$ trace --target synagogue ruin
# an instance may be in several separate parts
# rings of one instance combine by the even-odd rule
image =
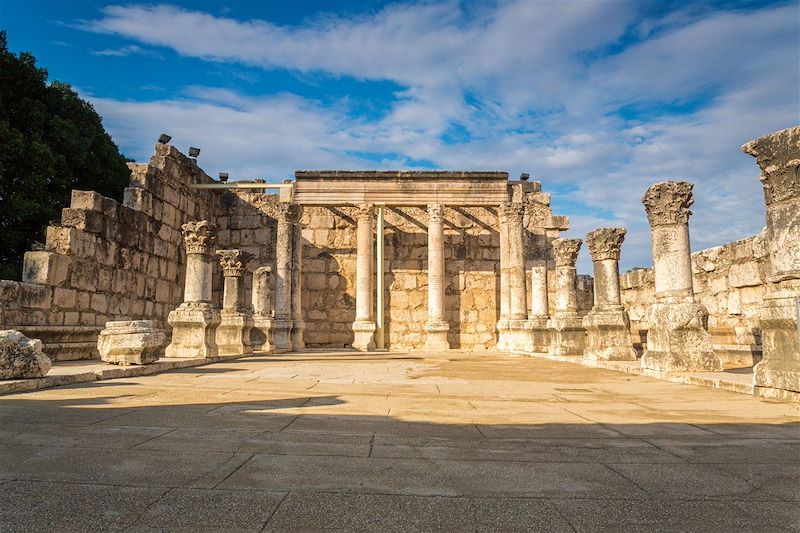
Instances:
[[[100,358],[116,364],[148,364],[159,358],[190,358],[323,348],[402,351],[486,350],[594,361],[630,362],[654,374],[674,372],[722,372],[726,367],[753,368],[754,392],[766,396],[795,399],[800,396],[800,347],[797,340],[800,305],[800,126],[752,140],[741,148],[757,160],[766,202],[766,227],[759,235],[691,254],[690,225],[693,185],[683,180],[654,183],[644,195],[642,212],[651,227],[653,268],[618,273],[626,229],[601,227],[581,239],[561,238],[570,221],[551,212],[549,195],[538,181],[510,181],[507,172],[386,171],[296,171],[293,179],[277,184],[215,181],[170,144],[157,144],[149,164],[130,164],[131,180],[122,204],[89,191],[75,191],[59,223],[48,226],[45,250],[25,254],[22,282],[0,280],[0,346],[0,378],[33,377],[48,372],[40,353],[56,361]],[[591,255],[594,277],[577,275],[575,264],[580,253]]]

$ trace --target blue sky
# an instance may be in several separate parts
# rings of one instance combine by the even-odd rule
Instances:
[[[284,179],[296,168],[419,168],[508,170],[513,177],[527,171],[553,195],[554,212],[571,216],[570,236],[580,237],[599,226],[626,226],[621,268],[651,265],[649,231],[640,199],[651,182],[680,178],[696,184],[691,233],[693,250],[703,249],[757,233],[764,225],[763,199],[756,164],[738,148],[744,141],[800,123],[800,5],[796,2],[676,2],[598,1],[405,2],[323,1],[116,3],[89,1],[55,2],[4,0],[0,3],[0,27],[6,29],[11,50],[32,52],[53,78],[71,83],[103,115],[105,125],[128,158],[146,161],[159,134],[165,130],[178,148],[202,147],[199,161],[210,175],[226,170],[234,177]],[[591,272],[588,250],[581,251],[580,271]]]

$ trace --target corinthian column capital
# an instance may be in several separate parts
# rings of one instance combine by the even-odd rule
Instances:
[[[600,228],[591,232],[587,235],[586,242],[590,252],[591,257],[594,262],[610,259],[619,261],[621,246],[627,231],[623,228]]]
[[[766,205],[784,200],[800,198],[800,127],[796,126],[761,137],[742,146],[744,152],[755,157],[761,172],[760,180],[764,189]]]
[[[187,254],[210,254],[212,246],[216,243],[217,233],[217,227],[206,220],[200,221],[192,221],[182,225],[182,232]]]
[[[361,204],[357,206],[355,214],[356,218],[359,223],[366,223],[372,221],[375,217],[375,209],[374,205],[370,204]]]
[[[582,239],[555,239],[552,243],[556,266],[558,267],[562,266],[575,267],[579,251],[582,244]]]
[[[693,183],[678,181],[664,181],[652,185],[646,192],[642,200],[645,207],[650,225],[655,226],[674,224],[688,224],[689,217],[692,213],[689,208],[694,202],[692,198]]]
[[[215,253],[220,257],[220,264],[223,270],[223,275],[226,277],[237,277],[243,274],[246,263],[252,258],[252,254],[238,249],[231,249],[227,250],[219,250]]]
[[[434,222],[441,222],[443,218],[444,214],[444,206],[440,204],[429,204],[427,207],[429,218],[429,223]]]

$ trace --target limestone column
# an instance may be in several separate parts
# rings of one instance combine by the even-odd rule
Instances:
[[[292,267],[291,290],[291,317],[292,321],[291,340],[293,350],[300,350],[305,348],[304,336],[305,324],[302,311],[302,274],[303,252],[302,227],[300,218],[302,214],[302,206],[296,205],[293,213],[292,222]]]
[[[428,319],[425,326],[426,334],[425,350],[436,351],[450,349],[447,337],[449,329],[449,324],[446,319],[444,306],[445,296],[445,288],[444,243],[443,222],[444,206],[437,204],[429,204],[428,209],[429,218],[428,223]]]
[[[219,312],[212,306],[212,262],[211,251],[216,241],[216,226],[204,220],[183,224],[182,229],[186,254],[186,271],[183,303],[169,314],[167,322],[173,327],[171,343],[165,350],[165,357],[187,358],[210,357],[218,357],[218,349],[215,339],[215,331],[220,322]]]
[[[800,127],[794,127],[759,138],[742,146],[744,152],[754,156],[761,171],[760,179],[764,189],[766,208],[766,224],[770,263],[770,277],[763,303],[755,312],[753,317],[762,330],[762,360],[754,366],[754,384],[758,394],[771,397],[785,397],[800,392],[800,341],[798,337],[798,315],[800,311],[800,178]]]
[[[356,296],[356,314],[353,326],[354,335],[353,348],[362,351],[370,351],[375,349],[375,336],[376,326],[374,313],[373,264],[373,223],[375,216],[375,210],[373,205],[364,204],[359,206],[356,212],[357,224]]]
[[[237,249],[217,250],[223,274],[224,281],[223,294],[223,306],[221,314],[221,322],[216,331],[216,341],[221,355],[238,355],[252,352],[250,336],[253,325],[253,319],[247,312],[245,304],[245,289],[243,276],[246,263],[252,258],[252,254]]]
[[[547,259],[533,261],[530,271],[531,307],[526,325],[530,333],[530,339],[525,349],[526,352],[537,353],[548,353],[550,341],[550,332],[546,325],[549,319],[548,298],[547,267]]]
[[[577,312],[577,300],[576,283],[577,277],[575,265],[582,242],[580,239],[555,239],[552,243],[556,266],[555,279],[556,284],[555,299],[555,312],[548,322],[548,328],[551,334],[551,341],[548,352],[552,355],[560,355],[564,356],[583,355],[585,333],[582,325],[582,321]]]
[[[527,327],[527,302],[525,272],[524,233],[523,221],[524,211],[524,204],[515,202],[509,202],[500,206],[501,218],[504,222],[505,227],[506,253],[506,263],[504,268],[501,264],[501,300],[507,299],[507,313],[498,324],[498,343],[499,349],[511,351],[523,351],[530,343],[530,331]],[[504,287],[507,292],[506,297],[502,293]]]
[[[253,328],[251,332],[251,341],[254,351],[262,351],[267,352],[271,351],[273,344],[273,323],[272,308],[270,304],[271,294],[271,282],[272,268],[269,266],[258,267],[253,273],[252,288]]]
[[[292,327],[292,299],[291,295],[292,283],[292,222],[296,208],[295,204],[281,202],[276,213],[277,224],[276,239],[275,313],[274,330],[274,347],[277,352],[284,352],[292,349],[291,331]]]
[[[505,352],[508,348],[508,324],[511,306],[510,295],[509,265],[510,261],[508,222],[507,216],[508,212],[505,208],[506,204],[501,204],[497,210],[500,264],[500,288],[499,317],[496,327],[498,334],[498,338],[496,348]]]
[[[601,228],[588,233],[586,241],[593,261],[594,281],[594,307],[583,319],[583,325],[587,334],[584,358],[595,360],[636,360],[636,355],[630,336],[630,323],[621,303],[619,280],[619,267],[620,249],[626,233],[625,228]]]
[[[705,328],[707,309],[694,300],[688,221],[691,211],[693,185],[686,182],[666,181],[655,184],[648,189],[642,200],[646,210],[651,228],[655,283],[655,301],[651,307],[648,320],[647,349],[641,360],[641,367],[661,371],[722,371],[722,361],[714,354],[709,333]]]

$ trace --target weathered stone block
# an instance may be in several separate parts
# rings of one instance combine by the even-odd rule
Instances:
[[[29,339],[20,332],[15,330],[1,330],[0,335],[0,379],[16,379],[39,378],[44,377],[51,368],[51,361],[42,351],[42,342],[37,339]]]
[[[127,365],[133,364],[143,365],[155,362],[159,358],[159,353],[165,343],[165,335],[157,329],[154,322],[149,320],[142,320],[138,321],[114,321],[106,323],[98,338],[98,350],[103,361],[114,364]]]
[[[19,284],[19,305],[24,308],[49,309],[52,303],[52,289],[47,286],[24,283]]]
[[[54,286],[62,285],[68,279],[71,258],[68,256],[46,251],[31,251],[25,253],[23,263],[23,273],[22,278],[23,282],[30,283]]]
[[[64,309],[74,308],[76,301],[76,291],[72,289],[57,287],[54,289],[53,304],[55,306]]]
[[[87,232],[96,234],[103,233],[105,224],[103,215],[101,212],[84,209],[64,208],[62,212],[61,222],[64,227],[73,227]]]
[[[728,276],[730,286],[738,288],[743,287],[757,286],[762,284],[763,280],[759,271],[758,263],[753,262],[744,263],[731,265]]]
[[[94,211],[99,212],[103,212],[103,203],[104,197],[98,193],[94,191],[72,190],[71,197],[70,207],[74,209]]]

